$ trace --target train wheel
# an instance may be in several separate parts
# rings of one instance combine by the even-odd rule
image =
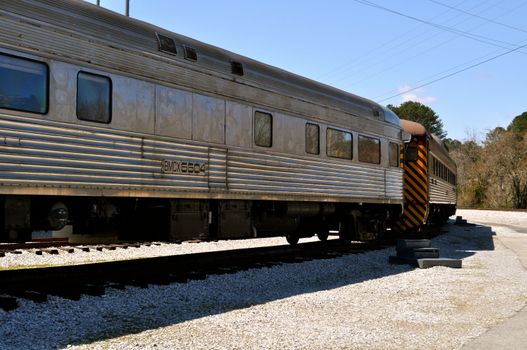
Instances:
[[[287,234],[286,237],[287,242],[291,245],[294,246],[298,244],[299,240],[299,236],[295,234]]]
[[[327,241],[329,234],[328,232],[321,232],[316,234],[319,240],[323,242]]]

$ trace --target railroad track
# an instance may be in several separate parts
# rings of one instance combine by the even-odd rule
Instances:
[[[81,244],[69,243],[66,241],[36,241],[38,242],[10,243],[0,244],[0,258],[10,254],[20,254],[24,251],[30,251],[37,255],[42,255],[45,253],[54,255],[62,252],[60,251],[69,253],[80,252],[100,251],[121,249],[136,248],[144,246],[161,245],[161,243],[155,242],[127,242],[107,244]]]
[[[9,311],[18,307],[18,299],[28,299],[37,302],[45,302],[49,294],[77,301],[83,295],[103,295],[108,288],[123,289],[127,286],[137,286],[146,288],[150,284],[160,285],[174,283],[184,283],[190,280],[206,279],[208,275],[232,273],[248,269],[268,267],[285,263],[297,263],[309,260],[334,258],[348,254],[355,254],[378,249],[383,249],[395,242],[389,241],[370,243],[354,243],[344,246],[337,240],[330,240],[326,242],[312,242],[300,244],[294,247],[287,245],[282,246],[254,248],[138,259],[74,265],[0,271],[0,308]]]

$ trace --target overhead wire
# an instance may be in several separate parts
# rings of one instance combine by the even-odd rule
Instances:
[[[374,77],[382,74],[386,72],[394,69],[406,63],[410,60],[412,60],[438,48],[447,44],[451,42],[450,38],[446,40],[414,55],[408,57],[404,60],[390,66],[382,70],[379,70],[373,73],[358,80],[353,81],[348,83],[350,87],[351,86],[356,85],[365,81],[370,80]],[[513,11],[519,7],[523,6],[524,4],[520,5],[507,11],[495,17],[496,18],[502,17],[502,16]],[[476,58],[469,61],[469,62],[486,57],[489,55],[484,55],[486,56]],[[471,28],[471,30],[481,27],[484,23]],[[416,44],[424,42],[422,41]],[[517,44],[514,45],[517,46]]]
[[[330,77],[336,74],[347,71],[351,68],[357,70],[366,63],[371,65],[371,57],[378,57],[378,52],[382,51],[384,55],[391,50],[399,48],[404,44],[414,38],[412,38],[402,41],[406,37],[407,37],[425,24],[420,23],[401,34],[398,34],[372,49],[364,53],[362,53],[358,60],[351,60],[346,62],[319,76],[315,77],[316,80],[319,80]],[[432,19],[437,19],[448,13],[453,12],[450,10],[446,10],[432,17]],[[457,3],[460,4],[466,0],[463,0]],[[485,0],[486,3],[489,0]],[[421,36],[424,33],[420,33]]]
[[[458,8],[459,7],[449,5],[441,2],[437,0],[428,0],[428,1],[441,6],[448,8],[452,10],[457,11],[470,16],[489,22],[503,27],[515,30],[520,32],[527,33],[527,30],[514,26],[506,24],[506,23],[499,22],[489,18],[475,14],[465,10]],[[522,4],[521,6],[522,6],[526,4]]]
[[[390,65],[389,67],[382,70],[377,70],[373,73],[368,75],[363,75],[361,79],[356,79],[348,83],[349,87],[355,85],[372,78],[408,62],[410,60],[419,57],[444,45],[452,41],[450,37],[447,40],[443,41],[439,44],[435,44],[431,47],[429,47],[409,57],[407,56],[395,64]],[[426,33],[415,37],[410,42],[412,48],[414,49],[424,43],[430,43],[430,40],[442,34],[444,32],[437,32],[430,36],[426,36]],[[408,47],[402,47],[394,54],[383,54],[371,67],[379,66],[386,61],[392,62],[395,57],[400,53],[409,53]],[[348,77],[344,76],[332,82],[335,83],[347,79]],[[466,22],[466,20],[457,23],[454,25],[459,25]],[[419,37],[423,37],[423,39],[419,41],[414,40]]]
[[[422,23],[426,24],[430,26],[468,38],[472,40],[506,49],[510,49],[514,44],[505,41],[471,33],[435,23],[425,20],[382,6],[370,1],[366,0],[352,0],[358,3],[392,13],[397,15],[403,17]],[[518,51],[525,54],[527,54],[526,52]],[[502,46],[507,45],[509,46]]]
[[[442,30],[431,36],[427,36],[428,32],[424,31],[413,38],[389,47],[372,60],[368,60],[369,67],[362,69],[360,65],[354,66],[350,66],[342,70],[341,68],[339,77],[330,81],[330,85],[349,78],[350,75],[354,76],[356,74],[343,74],[346,72],[356,72],[364,78],[357,79],[352,82],[348,82],[348,85],[355,85],[380,74],[383,72],[393,69],[405,63],[409,60],[412,60],[440,47],[452,41],[450,39],[444,41],[439,44],[424,50],[419,53],[406,58],[391,66],[381,71],[377,70],[373,73],[366,76],[365,72],[373,70],[373,67],[378,66],[387,61],[392,62],[395,57],[402,53],[406,54],[407,52],[411,51],[409,46],[405,45],[407,42],[411,44],[411,48],[414,49],[423,43],[429,43],[431,38],[439,36],[442,32]],[[480,14],[497,6],[503,2],[503,0],[479,10]],[[489,1],[481,1],[470,9],[474,9],[484,4]],[[462,21],[458,21],[453,25],[457,26],[465,23],[468,19]],[[496,17],[496,19],[512,11],[512,9],[505,12]],[[417,42],[414,40],[419,37],[424,37],[424,39]],[[458,16],[447,19],[447,21],[451,21],[457,18]],[[393,48],[398,50],[394,52]],[[477,28],[476,26],[470,30]],[[365,59],[361,61],[367,61]],[[411,32],[409,31],[404,34]]]
[[[443,31],[438,31],[434,28],[427,28],[426,24],[418,23],[416,26],[405,32],[396,36],[395,39],[391,39],[382,43],[374,49],[365,54],[361,54],[358,60],[351,60],[328,73],[324,75],[328,83],[332,84],[345,79],[349,76],[363,75],[369,70],[373,70],[374,67],[392,59],[400,54],[408,52],[410,48],[414,49],[416,46],[415,38],[424,38],[420,42],[429,42],[430,38],[440,35]],[[465,23],[467,19],[459,21],[458,18],[463,15],[458,13],[456,16],[444,16],[454,12],[449,9],[430,18],[435,19],[445,18],[444,23],[448,23],[454,21],[456,26]],[[484,0],[475,5],[471,8],[473,9],[486,5],[490,0]],[[492,5],[480,10],[485,11],[496,5]],[[436,34],[431,34],[434,29]],[[336,76],[336,80],[331,76]],[[467,0],[463,0],[460,4]],[[416,34],[412,35],[417,30]]]
[[[511,49],[487,59],[455,71],[423,84],[417,86],[399,93],[377,101],[380,103],[402,95],[420,89],[424,87],[440,81],[461,73],[499,58],[527,47],[527,43],[519,46],[515,48]]]

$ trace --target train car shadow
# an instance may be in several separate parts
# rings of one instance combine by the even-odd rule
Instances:
[[[382,250],[348,255],[337,258],[286,264],[244,271],[233,274],[211,276],[205,280],[144,288],[131,287],[124,290],[110,290],[102,297],[85,296],[79,301],[71,301],[52,296],[47,303],[39,304],[28,302],[18,309],[3,315],[4,320],[0,325],[0,345],[7,349],[28,348],[59,348],[71,345],[93,344],[97,342],[165,327],[169,327],[213,315],[223,314],[304,294],[327,291],[372,280],[385,278],[398,274],[404,274],[414,269],[408,265],[388,265],[388,257],[395,254],[395,247]],[[442,257],[465,258],[481,250],[493,250],[492,237],[495,233],[487,226],[456,226],[450,223],[442,228],[448,232],[435,238],[432,244],[440,249]],[[31,332],[38,327],[45,327],[46,337],[39,332]],[[222,326],[213,322],[222,322],[211,320],[210,327]],[[451,270],[455,273],[460,270]]]
[[[473,255],[478,251],[489,251],[495,249],[493,236],[497,235],[490,226],[469,223],[461,225],[456,225],[454,220],[449,220],[447,225],[443,227],[447,229],[444,233],[446,234],[437,237],[434,241],[434,245],[440,246],[440,256],[445,258],[462,259]]]

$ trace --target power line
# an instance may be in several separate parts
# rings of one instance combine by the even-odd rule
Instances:
[[[508,54],[512,53],[521,49],[527,47],[527,43],[497,55],[490,58],[456,71],[452,73],[448,74],[436,79],[400,93],[391,96],[378,101],[379,103],[402,95],[412,91],[414,91],[437,82],[443,80],[471,69],[504,56]]]
[[[399,62],[391,65],[384,69],[368,75],[360,79],[352,81],[347,85],[356,85],[364,81],[366,81],[387,71],[393,70],[395,68],[425,54],[432,51],[437,49],[442,46],[451,42],[451,39],[447,39],[442,42],[420,52],[410,56]],[[489,56],[497,52],[501,52],[501,50],[497,50],[499,51],[494,51],[482,57],[478,57],[471,60],[462,64],[441,72],[435,74],[432,76],[437,76],[451,70],[467,64]],[[494,17],[499,18],[526,4],[523,4]],[[469,29],[471,30],[477,29],[486,23],[480,22],[479,24]],[[424,41],[419,41],[417,45],[421,44]],[[513,44],[516,46],[522,43],[517,44]],[[388,93],[392,93],[393,89],[392,91],[388,92]],[[337,81],[343,80],[342,78]],[[423,79],[419,81],[427,80]],[[386,95],[387,93],[380,95]]]
[[[527,33],[527,30],[506,24],[506,23],[499,22],[492,19],[475,14],[464,10],[457,7],[442,3],[442,2],[435,0],[428,0],[428,1],[436,4],[450,9],[456,11],[463,13],[476,18],[484,20],[491,23],[505,27],[511,29],[525,33]]]
[[[496,51],[493,52],[482,56],[480,56],[472,59],[461,64],[459,64],[444,70],[440,72],[438,72],[427,77],[419,80],[415,82],[412,85],[418,84],[429,79],[431,79],[435,77],[440,76],[452,71],[461,67],[465,67],[473,62],[476,62],[481,60],[494,54],[495,54]],[[380,97],[400,91],[399,89],[392,89],[390,90],[385,92],[374,97],[374,99],[380,98]],[[401,94],[405,94],[407,92],[406,89],[403,93],[402,91]]]
[[[427,31],[421,31],[418,35],[401,43],[396,43],[384,49],[382,53],[377,55],[373,58],[373,62],[366,57],[361,60],[358,65],[351,66],[351,61],[339,67],[340,76],[331,80],[332,84],[349,78],[349,76],[344,74],[345,72],[354,71],[358,73],[359,77],[355,77],[354,81],[346,85],[355,85],[371,78],[379,75],[386,71],[391,70],[411,60],[421,56],[438,48],[452,42],[451,38],[445,40],[440,43],[424,49],[418,53],[405,58],[397,63],[393,64],[393,59],[403,53],[408,54],[408,42],[413,50],[424,43],[429,44],[431,39],[438,36],[442,33],[437,31],[432,35],[428,35]],[[368,74],[367,70],[373,70],[373,66],[380,65],[386,61],[390,61],[390,67],[381,70],[377,70],[373,73]],[[480,12],[487,11],[503,1],[501,1],[481,10]],[[472,7],[471,10],[476,8],[489,1],[485,0]],[[453,24],[455,27],[467,21],[467,18]],[[365,69],[358,68],[365,63],[369,63],[370,67]],[[420,26],[425,25],[421,23],[416,27],[411,30],[406,32],[402,35],[408,34]],[[451,21],[463,14],[459,14],[446,20]],[[473,30],[485,24],[481,22],[478,26],[469,29]],[[513,10],[509,10],[501,15],[495,16],[498,18]],[[421,36],[423,39],[416,42],[414,41]],[[432,18],[439,18],[443,13]],[[452,12],[451,10],[447,9],[447,12]]]
[[[416,24],[416,25],[410,29],[401,34],[397,34],[392,38],[383,42],[383,43],[368,51],[360,55],[360,59],[349,60],[348,62],[344,63],[315,78],[318,80],[331,77],[350,70],[350,68],[355,70],[366,63],[371,64],[370,57],[379,55],[376,53],[382,50],[384,56],[387,51],[399,48],[404,44],[415,38],[403,40],[404,38],[408,36],[419,28],[424,24]],[[449,9],[434,16],[433,19],[437,19],[451,11]],[[422,35],[422,31],[421,33],[418,35]]]
[[[514,44],[500,40],[487,37],[480,35],[467,32],[463,31],[450,27],[438,24],[428,21],[394,10],[388,8],[366,0],[352,0],[361,4],[372,7],[404,17],[439,29],[453,33],[457,35],[465,37],[476,41],[506,49],[511,49],[498,43],[504,44],[510,46],[514,46]],[[519,51],[520,52],[525,54],[525,52]]]

